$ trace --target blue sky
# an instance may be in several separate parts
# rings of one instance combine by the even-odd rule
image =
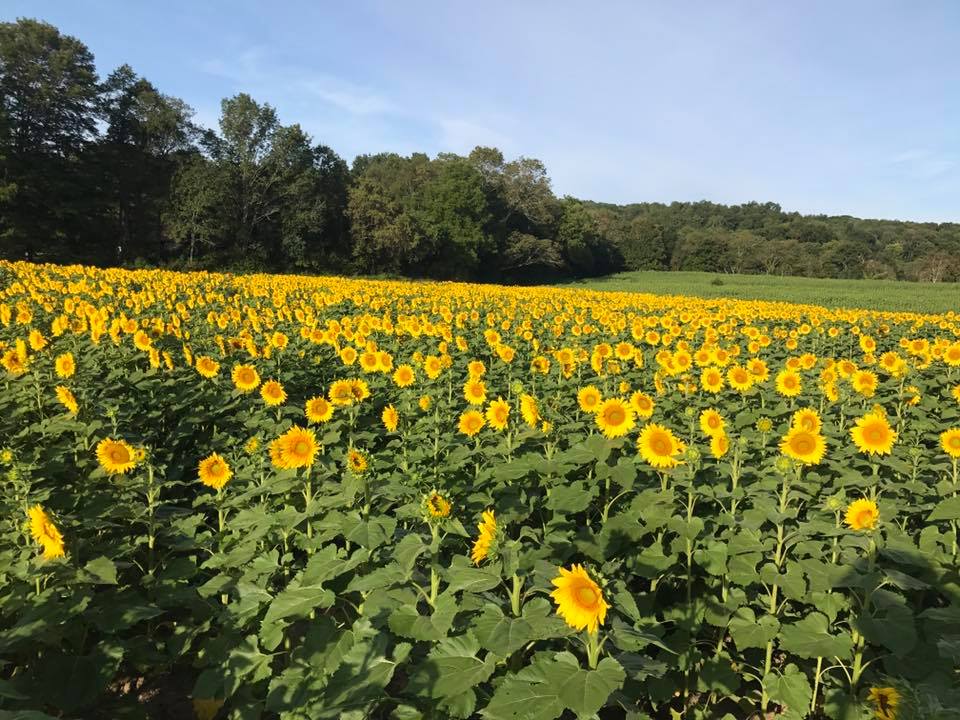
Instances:
[[[277,108],[284,123],[298,122],[318,141],[329,145],[349,161],[359,152],[467,152],[476,144],[499,146],[507,156],[528,155],[545,161],[558,194],[614,202],[710,199],[717,202],[778,201],[787,210],[931,221],[960,221],[960,2],[860,0],[645,2],[489,1],[480,3],[352,0],[341,2],[211,0],[140,2],[126,0],[4,0],[0,18],[39,17],[82,39],[93,50],[101,76],[125,61],[163,90],[190,102],[202,124],[216,123],[220,99],[244,90]]]

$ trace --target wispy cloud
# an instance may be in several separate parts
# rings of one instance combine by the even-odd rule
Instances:
[[[951,172],[957,165],[957,161],[947,156],[924,149],[910,149],[889,157],[888,164],[900,168],[906,174],[914,179],[930,180],[938,178]]]

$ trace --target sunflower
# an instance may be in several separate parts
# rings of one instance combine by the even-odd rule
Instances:
[[[415,380],[415,373],[412,367],[406,363],[397,367],[392,376],[393,381],[399,388],[406,388],[413,384]]]
[[[801,377],[797,371],[786,369],[777,374],[775,381],[776,391],[780,394],[786,397],[796,397],[801,393],[802,387]]]
[[[481,522],[477,524],[478,532],[478,536],[473,545],[471,552],[471,558],[475,564],[479,565],[482,561],[488,557],[492,546],[496,538],[498,527],[493,509],[488,509],[483,512]]]
[[[274,380],[270,380],[263,384],[261,388],[261,396],[267,406],[275,406],[279,405],[285,401],[288,396],[280,383]]]
[[[425,501],[425,505],[430,517],[437,519],[441,519],[449,516],[451,509],[451,505],[449,501],[436,491],[426,497]]]
[[[472,379],[477,379],[483,376],[486,372],[486,368],[483,362],[478,360],[469,362],[467,367],[469,376]]]
[[[482,405],[486,399],[486,387],[483,381],[476,379],[471,379],[464,385],[463,390],[464,398],[472,405]]]
[[[531,428],[536,428],[541,418],[538,402],[534,397],[528,394],[522,394],[520,400],[520,411],[523,419]]]
[[[432,398],[428,395],[422,395],[418,400],[418,406],[422,412],[428,412],[432,405]]]
[[[327,422],[332,418],[334,411],[333,405],[322,396],[314,396],[306,401],[305,406],[305,416],[310,423],[323,423]]]
[[[872,500],[863,498],[851,502],[846,509],[844,521],[851,529],[858,531],[870,531],[875,528],[879,519],[879,510],[876,503]]]
[[[700,379],[700,386],[705,391],[714,394],[718,393],[724,388],[724,380],[723,375],[717,368],[709,367],[702,371]]]
[[[741,393],[744,393],[750,389],[754,382],[754,376],[745,368],[739,365],[733,365],[727,372],[727,380],[732,388]]]
[[[231,469],[225,459],[221,457],[218,453],[215,452],[200,461],[198,468],[198,475],[199,479],[203,484],[216,490],[220,491],[231,478],[233,474]]]
[[[386,429],[390,432],[395,432],[397,428],[399,420],[399,414],[392,404],[390,404],[384,408],[381,415],[381,419]]]
[[[365,454],[357,450],[350,448],[347,453],[347,467],[356,475],[362,475],[368,469],[369,461]]]
[[[366,399],[370,396],[370,392],[368,384],[363,379],[353,379],[347,382],[349,382],[350,391],[354,401],[359,403]]]
[[[600,405],[602,400],[601,392],[595,386],[588,386],[579,390],[577,396],[578,403],[581,409],[585,412],[596,412]]]
[[[875,393],[878,381],[877,375],[871,371],[867,370],[858,370],[851,376],[851,383],[855,391],[864,397],[872,397]]]
[[[611,398],[602,402],[595,415],[596,421],[602,432],[607,438],[614,438],[626,435],[635,425],[633,408],[626,401],[616,398]]]
[[[67,352],[57,356],[55,363],[55,371],[58,377],[66,379],[72,376],[75,372],[75,362],[72,353]]]
[[[719,459],[723,457],[729,450],[730,445],[728,436],[723,432],[711,436],[710,442],[710,450],[714,458]]]
[[[282,469],[292,469],[311,466],[313,462],[317,448],[316,437],[312,431],[297,426],[293,426],[280,436],[270,443],[270,453],[273,464]]]
[[[510,405],[499,396],[496,400],[491,402],[486,411],[486,419],[490,426],[497,430],[501,431],[507,429],[510,410]]]
[[[898,435],[890,426],[885,416],[875,411],[858,418],[851,432],[851,437],[859,451],[873,455],[885,455],[890,454]]]
[[[65,556],[63,537],[61,533],[41,506],[38,504],[28,509],[27,514],[29,522],[30,533],[34,541],[42,546],[44,559],[55,559]]]
[[[344,366],[351,366],[356,360],[358,356],[357,350],[353,347],[347,346],[342,349],[339,354],[340,359]]]
[[[550,594],[557,606],[557,613],[571,627],[577,630],[586,630],[590,633],[596,633],[599,626],[603,624],[609,606],[605,600],[601,589],[582,566],[574,564],[570,570],[559,568],[560,575],[551,581],[556,588]]]
[[[645,419],[651,417],[655,407],[653,399],[648,395],[638,390],[630,396],[630,403],[634,410],[637,416]]]
[[[75,415],[78,413],[79,407],[76,399],[70,389],[64,386],[56,386],[55,391],[58,400],[63,407],[67,409],[69,413]]]
[[[897,715],[896,711],[900,700],[900,694],[894,687],[873,687],[869,690],[868,699],[875,707],[875,718],[878,720],[896,720]]]
[[[345,406],[352,405],[354,401],[354,397],[350,380],[337,380],[332,383],[329,390],[329,398],[334,405]]]
[[[436,379],[441,373],[443,369],[442,361],[437,356],[427,356],[424,360],[424,369],[429,379]]]
[[[242,392],[252,392],[260,383],[260,379],[259,375],[254,367],[250,365],[236,365],[232,371],[232,379],[236,388]]]
[[[940,442],[943,449],[952,459],[960,459],[960,428],[951,428],[940,434]]]
[[[196,360],[195,369],[202,377],[210,379],[214,377],[218,374],[220,366],[218,363],[208,356],[199,356]]]
[[[725,421],[718,411],[714,409],[708,409],[701,412],[699,420],[700,427],[703,433],[709,437],[724,433],[725,425]]]
[[[643,459],[652,466],[659,469],[667,469],[675,467],[683,462],[677,456],[685,451],[686,447],[680,440],[673,435],[672,431],[657,423],[648,423],[642,430],[638,439],[638,449]]]
[[[360,355],[360,366],[363,371],[367,373],[372,373],[378,369],[378,357],[376,352],[365,352]]]
[[[244,450],[248,455],[252,455],[259,449],[260,445],[260,439],[256,436],[251,436],[244,445]]]
[[[808,408],[803,408],[793,413],[790,424],[791,428],[798,428],[811,433],[819,433],[822,425],[820,416],[816,410]]]
[[[472,409],[461,414],[458,425],[459,432],[469,437],[473,437],[481,430],[485,423],[484,416],[478,411]]]
[[[134,468],[137,463],[137,453],[126,441],[107,438],[99,442],[96,448],[96,453],[99,463],[104,470],[111,474],[123,474]]]
[[[821,462],[826,452],[826,442],[822,435],[804,429],[800,427],[792,427],[781,440],[780,449],[782,454],[805,465],[815,465]]]

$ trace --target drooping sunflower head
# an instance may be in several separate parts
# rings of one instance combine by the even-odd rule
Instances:
[[[395,432],[397,429],[399,421],[399,414],[392,404],[385,407],[382,412],[381,419],[386,429],[390,432]]]
[[[527,394],[522,394],[520,400],[520,409],[523,420],[532,428],[536,428],[541,418],[539,408],[539,404],[534,396]]]
[[[353,379],[349,381],[351,394],[355,402],[361,402],[370,396],[369,386],[366,381],[359,379]]]
[[[42,507],[38,504],[31,507],[27,513],[31,537],[43,548],[43,559],[53,559],[65,556],[64,544],[62,534]]]
[[[198,468],[198,475],[199,479],[203,484],[216,490],[221,490],[231,478],[233,474],[231,469],[225,459],[215,452],[200,461]]]
[[[77,400],[70,389],[64,386],[56,386],[55,391],[58,400],[63,407],[67,409],[70,414],[75,415],[79,412],[79,406]]]
[[[610,398],[601,403],[595,415],[596,423],[606,437],[611,438],[621,437],[628,433],[635,425],[634,412],[631,406],[626,402],[618,398]]]
[[[352,448],[347,451],[347,465],[350,471],[357,475],[365,473],[369,465],[369,461],[367,457],[364,453]]]
[[[710,440],[710,451],[714,458],[719,459],[723,457],[729,451],[730,445],[729,438],[725,432],[721,432],[712,436]]]
[[[659,469],[668,469],[678,466],[683,462],[681,457],[686,448],[685,444],[678,439],[669,429],[657,423],[648,423],[641,431],[638,441],[638,449],[643,459],[653,467]]]
[[[878,720],[897,720],[897,709],[901,699],[900,693],[896,688],[890,687],[873,687],[869,690],[868,699],[874,707],[875,718]]]
[[[877,504],[872,500],[865,498],[861,498],[850,503],[846,509],[844,521],[851,529],[858,531],[871,531],[875,529],[879,520],[879,510]]]
[[[354,397],[350,380],[336,380],[331,385],[328,393],[330,400],[334,405],[343,406],[354,404]]]
[[[478,536],[473,545],[471,551],[471,558],[474,563],[478,565],[485,559],[487,559],[494,544],[497,539],[498,527],[494,511],[492,509],[488,509],[483,512],[481,520],[477,525],[478,531]]]
[[[111,474],[123,474],[134,468],[138,462],[136,450],[124,441],[107,438],[97,443],[96,452],[99,463],[104,470]]]
[[[604,598],[602,590],[581,565],[573,564],[570,570],[559,568],[559,575],[551,581],[556,589],[550,593],[557,606],[557,613],[571,627],[577,630],[585,630],[590,633],[596,633],[600,625],[604,624],[607,611],[610,607]]]
[[[428,518],[437,520],[445,518],[449,516],[451,511],[451,503],[436,490],[425,496],[424,503],[427,512]]]
[[[872,455],[886,455],[891,453],[898,434],[890,425],[887,419],[883,414],[876,412],[870,412],[858,419],[851,431],[851,437],[859,451]]]

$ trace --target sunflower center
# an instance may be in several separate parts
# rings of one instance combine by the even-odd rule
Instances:
[[[122,447],[118,447],[110,450],[110,457],[113,462],[118,463],[124,463],[129,460],[129,456],[126,450]]]
[[[305,441],[301,440],[295,443],[294,448],[294,452],[298,455],[306,455],[308,451],[308,445]]]
[[[605,413],[607,422],[613,425],[621,425],[625,420],[625,415],[624,410],[618,407],[615,407],[610,409]]]
[[[578,588],[575,592],[578,603],[587,607],[593,607],[597,602],[598,598],[598,594],[595,589],[589,586],[583,586]]]
[[[873,443],[878,443],[882,441],[884,434],[881,428],[877,427],[873,427],[868,430],[866,434],[869,441]]]
[[[664,438],[656,437],[651,442],[651,446],[655,453],[659,455],[667,455],[670,451],[670,443]]]

